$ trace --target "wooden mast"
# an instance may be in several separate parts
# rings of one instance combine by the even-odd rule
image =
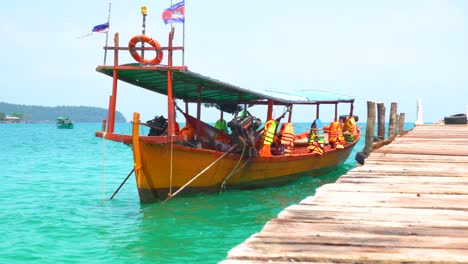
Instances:
[[[174,121],[175,116],[174,103],[173,91],[172,76],[172,43],[174,32],[174,28],[172,28],[170,33],[169,34],[168,56],[167,80],[167,85],[168,85],[167,89],[168,109],[168,135],[170,136],[174,135],[175,129],[175,125],[174,127],[175,119]]]
[[[109,108],[108,113],[108,120],[109,120],[108,124],[107,133],[112,134],[114,131],[115,118],[116,104],[118,76],[118,62],[119,40],[119,33],[115,33],[114,42],[114,60],[113,77],[113,81],[112,94],[110,98]]]

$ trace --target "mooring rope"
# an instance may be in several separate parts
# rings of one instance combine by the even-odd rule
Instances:
[[[106,132],[104,132],[102,136],[102,144],[103,148],[102,153],[102,162],[103,160],[102,169],[102,201],[105,202],[106,200],[105,190],[107,189],[105,188],[106,182],[106,169],[105,171],[106,163],[106,157],[105,146],[105,142]]]
[[[234,145],[214,161],[210,164],[204,169],[190,180],[176,191],[174,194],[169,194],[165,201],[163,203],[167,202],[169,200],[179,193],[184,189],[191,183],[204,173],[228,154],[237,147]]]
[[[170,157],[170,182],[169,191],[169,195],[172,195],[172,190],[173,174],[173,136],[175,135],[171,135],[171,140]]]
[[[242,152],[238,161],[231,171],[224,179],[220,187],[220,193],[222,193],[226,188],[227,181],[238,171],[237,168],[243,158],[247,145],[245,141],[243,141],[243,139],[239,137],[239,138],[243,143],[243,148]],[[243,167],[246,165],[244,164],[242,167]]]

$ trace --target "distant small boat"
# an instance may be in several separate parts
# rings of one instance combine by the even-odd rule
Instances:
[[[444,123],[447,124],[467,124],[467,115],[465,114],[455,114],[450,116],[444,117]]]
[[[74,123],[69,118],[65,117],[57,117],[57,122],[56,124],[57,128],[62,129],[72,129],[74,127]]]

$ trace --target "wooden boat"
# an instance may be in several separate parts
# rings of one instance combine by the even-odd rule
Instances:
[[[62,129],[72,129],[74,127],[74,123],[69,118],[60,116],[61,117],[57,117],[57,119],[56,124],[57,128]]]
[[[168,47],[160,47],[153,45],[155,41],[147,36],[136,36],[131,39],[143,39],[153,47],[139,48],[134,44],[129,47],[119,47],[118,32],[114,40],[114,47],[104,47],[114,52],[114,65],[99,65],[96,70],[113,78],[112,94],[110,97],[108,121],[104,119],[102,131],[97,131],[96,136],[130,145],[132,147],[137,186],[141,202],[150,202],[168,199],[179,193],[218,192],[233,188],[242,189],[257,188],[282,184],[302,176],[317,176],[332,171],[347,159],[360,136],[360,132],[354,124],[354,131],[349,142],[344,142],[340,135],[340,144],[326,142],[322,145],[318,144],[322,132],[319,126],[303,133],[290,135],[289,144],[281,143],[288,136],[282,133],[282,138],[278,139],[279,124],[285,119],[283,123],[291,124],[294,105],[309,105],[311,112],[315,110],[315,115],[311,115],[311,122],[320,117],[320,106],[326,104],[335,106],[334,121],[338,121],[338,104],[344,103],[350,105],[349,117],[353,116],[353,97],[310,91],[295,91],[279,92],[244,89],[189,71],[186,66],[175,66],[172,62],[172,52],[183,48],[172,46],[173,30],[169,34]],[[167,96],[167,120],[161,116],[147,123],[141,121],[139,113],[134,113],[132,134],[114,134],[114,125],[118,80]],[[168,66],[150,62],[140,63],[118,64],[120,51],[130,50],[133,55],[138,50],[157,51],[157,58],[162,58],[162,52],[168,56]],[[214,127],[201,120],[202,105],[211,105],[220,109],[220,119]],[[248,110],[257,105],[267,109],[263,117],[267,128],[259,118],[252,116]],[[179,131],[175,116],[175,111],[180,111],[185,118],[186,126]],[[287,110],[279,116],[273,116],[273,106],[284,106]],[[151,128],[149,135],[141,135],[139,131],[142,124]],[[196,104],[197,110],[194,116],[189,114],[189,104]],[[175,104],[175,99],[183,100],[185,104],[185,111]],[[224,113],[233,113],[234,117],[230,122],[224,121]],[[333,137],[325,126],[322,140]],[[273,134],[272,143],[267,140]],[[230,132],[226,133],[226,126],[230,128]],[[274,123],[277,129],[272,129]]]

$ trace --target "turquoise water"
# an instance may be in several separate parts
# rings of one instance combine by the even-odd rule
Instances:
[[[112,201],[108,199],[134,166],[130,148],[122,144],[95,138],[94,131],[99,130],[102,124],[76,124],[74,130],[57,129],[54,124],[0,124],[0,258],[1,263],[216,263],[226,258],[227,252],[254,233],[260,231],[264,224],[286,207],[314,194],[316,188],[326,183],[332,182],[357,164],[354,160],[355,152],[363,148],[364,140],[360,141],[346,163],[335,172],[318,178],[305,177],[285,186],[247,191],[228,191],[222,194],[199,195],[188,197],[177,197],[165,204],[140,204],[133,175]],[[116,131],[130,131],[130,124],[117,124]]]

